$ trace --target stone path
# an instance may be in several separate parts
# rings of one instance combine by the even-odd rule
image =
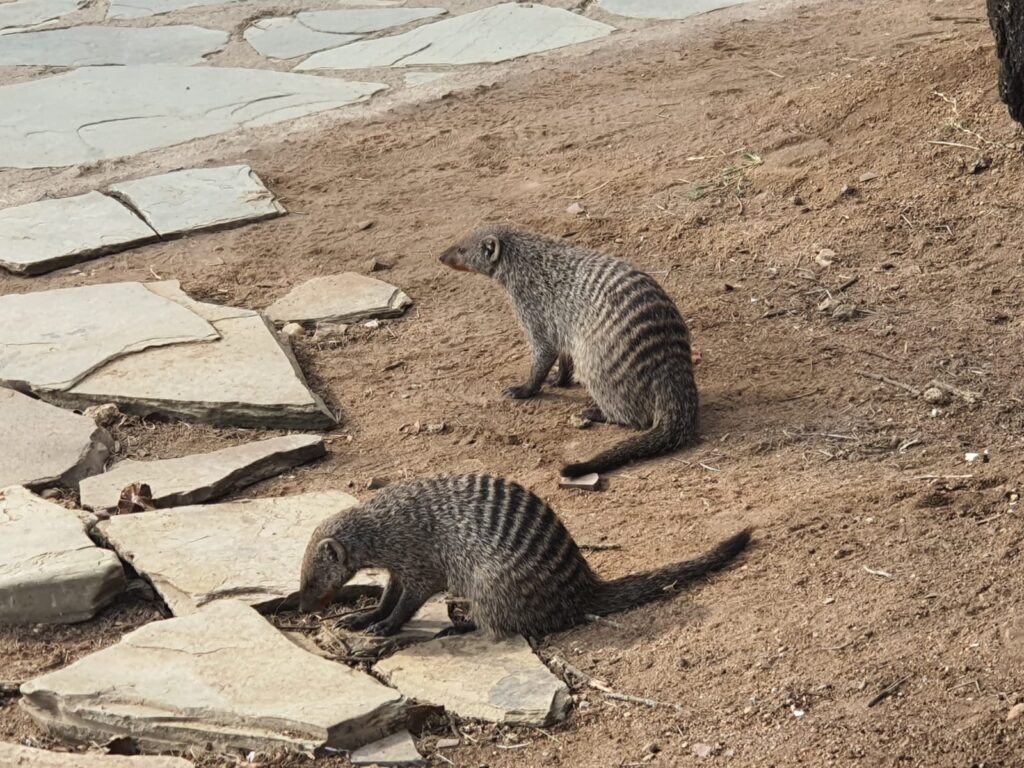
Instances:
[[[96,521],[91,515],[77,513],[37,497],[19,486],[0,489],[0,623],[70,623],[88,619],[117,596],[125,587],[125,576],[119,560],[113,552],[97,547],[85,532]]]
[[[0,488],[17,485],[38,491],[56,486],[77,489],[82,479],[102,471],[113,444],[111,436],[91,419],[53,406],[9,389],[0,388],[0,446],[17,447],[0,451]]]
[[[22,684],[22,707],[49,732],[71,740],[87,737],[100,741],[127,735],[147,750],[186,750],[194,746],[211,744],[219,749],[312,751],[320,747],[357,748],[399,728],[406,703],[400,693],[377,682],[367,674],[307,652],[283,636],[257,613],[243,603],[229,600],[212,605],[193,615],[150,623],[124,636],[120,643],[87,656],[66,667]]]
[[[106,472],[89,477],[80,484],[81,505],[87,509],[106,510],[116,507],[122,490],[133,483],[144,483],[150,486],[155,507],[173,507],[203,503],[321,457],[326,453],[323,438],[311,435],[293,435],[248,443],[208,453],[158,461],[122,461]]]
[[[169,510],[117,516],[98,524],[97,531],[141,574],[150,580],[175,615],[187,615],[210,603],[226,599],[237,599],[261,609],[273,609],[299,591],[299,571],[306,545],[314,529],[324,519],[355,504],[357,500],[343,492],[331,491],[272,498],[253,499],[223,504],[180,507]]]

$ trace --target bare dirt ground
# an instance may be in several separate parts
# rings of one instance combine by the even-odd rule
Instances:
[[[981,0],[870,0],[801,6],[775,17],[727,24],[692,42],[613,47],[539,67],[521,78],[247,155],[292,214],[257,226],[153,246],[31,282],[0,277],[0,291],[19,291],[123,279],[177,278],[197,298],[260,308],[309,276],[366,268],[372,257],[395,264],[385,275],[416,300],[413,312],[376,330],[357,327],[340,343],[295,345],[313,387],[345,417],[326,461],[248,490],[248,496],[342,487],[364,497],[370,475],[396,480],[436,472],[487,471],[515,477],[552,502],[580,542],[621,546],[589,555],[599,571],[613,576],[691,555],[744,525],[755,525],[757,541],[745,564],[671,601],[546,639],[541,655],[558,656],[617,691],[675,705],[652,707],[612,700],[584,685],[569,720],[550,731],[475,729],[464,746],[431,758],[434,765],[491,766],[727,765],[732,766],[1024,766],[1024,719],[1007,722],[1008,709],[1024,697],[1024,529],[1017,500],[1024,421],[1021,346],[1024,339],[1024,166],[1020,134],[995,96],[996,64]],[[503,400],[499,390],[526,374],[529,350],[497,285],[441,267],[436,258],[451,240],[482,221],[508,221],[615,253],[656,274],[686,314],[702,357],[703,443],[688,451],[612,474],[607,491],[591,495],[557,490],[557,467],[623,437],[615,426],[579,432],[568,421],[587,401],[582,390],[550,391],[528,403]],[[0,631],[4,681],[16,682],[109,643],[158,611],[133,597],[75,628]],[[119,429],[122,457],[168,457],[247,440],[252,434],[206,427],[132,422]],[[0,708],[0,737],[49,744],[10,698]],[[923,391],[934,378],[960,390],[939,406],[862,371]],[[409,425],[444,421],[445,432],[412,434]],[[966,463],[964,453],[988,450],[991,461]],[[202,765],[234,765],[234,757],[205,757]],[[420,745],[431,753],[437,730],[425,732]],[[565,212],[577,200],[586,214]]]

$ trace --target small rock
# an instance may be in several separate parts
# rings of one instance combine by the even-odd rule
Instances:
[[[828,312],[833,310],[840,304],[832,297],[827,297],[817,304],[818,312]]]
[[[859,176],[859,181],[863,183],[863,182],[867,182],[878,178],[878,174],[870,171],[864,173]]]
[[[937,387],[930,387],[925,389],[922,396],[926,402],[935,405],[940,405],[948,403],[951,399],[950,394],[946,391]]]
[[[840,189],[840,196],[852,196],[856,194],[856,189],[850,185],[844,184]]]
[[[987,169],[990,168],[992,160],[988,157],[980,157],[973,162],[970,168],[971,174],[978,174]]]
[[[803,206],[805,203],[804,199],[800,195],[796,194],[790,198],[790,202],[795,206]]]
[[[714,748],[712,745],[704,743],[695,743],[691,745],[691,750],[696,757],[706,758],[711,756],[714,752]]]
[[[353,765],[395,766],[418,765],[423,763],[423,758],[417,749],[411,734],[407,731],[403,730],[353,751],[350,756],[350,760]]]
[[[1024,703],[1016,703],[1009,711],[1007,715],[1007,721],[1013,721],[1018,719],[1024,715]]]
[[[830,605],[834,603],[835,603],[835,597],[827,597],[823,602],[824,605]]]
[[[380,321],[376,319],[373,319],[363,323],[364,327],[371,329],[378,329],[380,326]]]
[[[291,322],[284,325],[281,330],[281,333],[287,337],[292,338],[297,338],[305,335],[305,329],[298,323]]]
[[[99,405],[87,407],[82,414],[93,419],[97,426],[104,427],[108,427],[112,425],[121,418],[122,414],[115,403],[105,403]]]
[[[385,487],[390,483],[387,479],[374,476],[370,478],[366,485],[367,490],[377,490]]]
[[[597,490],[600,480],[600,475],[597,473],[591,473],[575,478],[559,477],[559,487],[568,489],[591,490]]]
[[[566,208],[566,212],[571,215],[579,215],[585,213],[585,208],[578,202],[574,202]]]
[[[450,738],[444,739],[439,739],[435,746],[438,749],[442,749],[458,747],[461,743],[460,739]]]
[[[442,421],[437,423],[430,423],[425,425],[424,429],[427,433],[432,434],[439,434],[444,433],[447,427],[446,422]]]
[[[987,449],[980,453],[974,452],[965,453],[965,460],[972,463],[980,460],[983,463],[988,463],[990,458]]]
[[[368,230],[370,228],[375,224],[372,220],[363,220],[355,224],[357,230],[362,231]]]
[[[313,340],[318,342],[323,341],[336,340],[345,335],[350,325],[343,323],[321,322],[317,324]]]
[[[837,255],[835,251],[827,248],[824,248],[819,250],[815,257],[815,262],[822,267],[827,267],[831,266],[834,260]]]
[[[369,264],[368,271],[372,272],[385,271],[391,269],[393,265],[376,259],[372,259]]]
[[[592,421],[578,414],[572,414],[569,418],[569,424],[573,427],[579,429],[586,429],[592,425]]]

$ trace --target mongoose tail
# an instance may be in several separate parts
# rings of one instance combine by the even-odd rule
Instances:
[[[638,460],[660,456],[670,453],[694,441],[696,434],[696,393],[694,389],[693,398],[693,407],[690,413],[682,418],[669,418],[660,420],[649,430],[624,440],[585,462],[566,464],[560,473],[565,477],[579,477],[586,474],[607,472]]]
[[[600,582],[589,612],[598,615],[605,615],[627,610],[660,599],[670,597],[676,587],[723,568],[729,564],[746,549],[751,540],[751,529],[748,528],[723,541],[710,551],[694,559],[683,561],[644,573],[632,574],[616,579]]]

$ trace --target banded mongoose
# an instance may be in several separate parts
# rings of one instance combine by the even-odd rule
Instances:
[[[1019,0],[987,0],[987,14],[995,40],[996,53],[1001,63],[1001,67],[998,84],[1000,97],[1006,104],[1013,119],[1024,125],[1024,4]]]
[[[465,475],[425,479],[385,488],[371,500],[337,514],[320,524],[309,540],[301,567],[300,609],[305,612],[322,610],[360,568],[387,569],[390,578],[377,607],[345,615],[339,623],[346,628],[384,636],[397,632],[432,595],[443,591],[470,602],[470,621],[496,638],[517,634],[533,638],[572,627],[591,615],[607,615],[671,595],[677,587],[727,565],[746,548],[750,540],[750,530],[740,532],[699,557],[655,570],[606,581],[595,575],[559,518],[541,499],[513,481],[485,475]]]
[[[572,477],[612,470],[630,462],[671,452],[696,439],[698,395],[694,378],[688,327],[671,299],[653,278],[613,256],[499,225],[478,230],[444,252],[440,262],[455,269],[476,272],[495,279],[504,287],[533,348],[533,366],[527,383],[505,389],[503,394],[515,398],[534,397],[557,358],[560,367],[555,386],[569,386],[573,373],[588,390],[596,404],[582,415],[591,421],[605,421],[648,431],[623,441],[585,462],[566,465],[561,474]]]

